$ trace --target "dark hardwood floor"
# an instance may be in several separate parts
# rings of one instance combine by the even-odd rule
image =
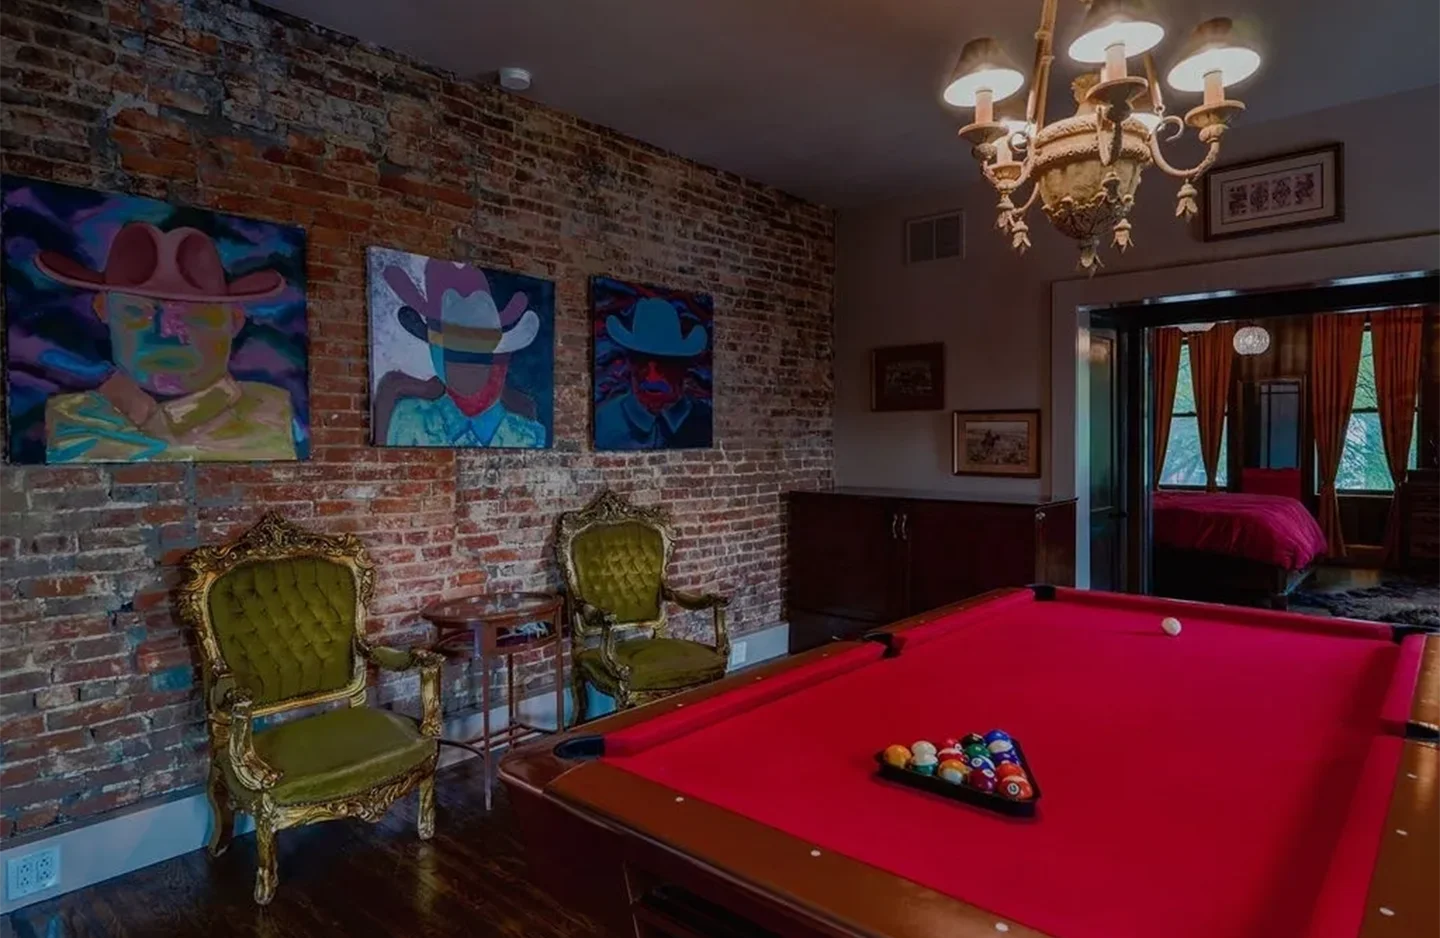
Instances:
[[[583,917],[562,908],[530,881],[514,822],[501,786],[496,788],[493,812],[484,814],[480,763],[472,759],[439,772],[437,831],[430,843],[420,842],[414,830],[415,797],[407,798],[376,826],[360,821],[340,821],[282,832],[279,838],[280,886],[270,907],[260,908],[252,902],[255,852],[253,835],[237,838],[225,855],[212,861],[203,849],[21,910],[0,920],[0,938],[187,938],[350,936],[354,938],[438,938],[444,936],[523,938],[602,938],[606,933]]]

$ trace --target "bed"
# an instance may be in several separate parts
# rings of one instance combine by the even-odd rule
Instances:
[[[1216,493],[1163,491],[1155,493],[1152,504],[1153,583],[1156,594],[1179,598],[1266,604],[1283,610],[1290,594],[1308,577],[1316,561],[1325,554],[1326,542],[1318,523],[1299,500],[1279,495],[1220,492]]]

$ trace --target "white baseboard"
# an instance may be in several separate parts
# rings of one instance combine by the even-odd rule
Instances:
[[[60,879],[55,886],[16,900],[0,894],[0,915],[205,847],[209,840],[213,820],[203,789],[186,790],[119,810],[96,821],[69,827],[48,836],[26,837],[0,850],[0,875],[8,860],[54,846],[60,851]],[[748,653],[743,667],[787,653],[789,625],[783,624],[741,637]],[[542,726],[554,724],[555,697],[552,691],[521,700],[518,710],[523,720]],[[480,734],[481,716],[477,711],[446,720],[444,737],[465,740]],[[441,767],[474,757],[470,751],[444,745],[441,749]],[[491,710],[492,730],[508,725],[507,709],[502,705]],[[236,835],[253,831],[253,821],[243,814],[237,818]],[[566,688],[567,718],[574,712]]]

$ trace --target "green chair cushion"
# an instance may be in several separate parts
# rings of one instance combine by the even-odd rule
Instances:
[[[664,545],[660,531],[639,521],[594,526],[576,537],[572,546],[572,556],[578,582],[578,595],[592,605],[612,614],[622,623],[657,620],[661,611],[660,599],[664,560]]]
[[[315,557],[296,557],[280,560],[251,562],[235,567],[214,584],[209,595],[210,615],[225,659],[238,685],[251,693],[259,706],[295,697],[344,688],[352,676],[352,640],[356,610],[356,587],[352,571],[343,564]]]
[[[254,747],[264,761],[284,774],[270,794],[279,805],[326,801],[360,792],[417,766],[436,752],[436,740],[421,735],[415,720],[386,710],[367,707],[337,709],[287,722],[254,734]]]
[[[723,675],[727,663],[724,657],[708,646],[695,642],[670,638],[639,638],[619,642],[616,647],[616,658],[631,668],[631,690],[641,692],[683,688],[706,682]],[[614,678],[605,670],[598,647],[580,651],[577,657],[577,665],[585,677],[602,689],[614,686]]]

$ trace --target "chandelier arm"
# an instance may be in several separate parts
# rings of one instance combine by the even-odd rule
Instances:
[[[1038,133],[1045,125],[1046,102],[1050,69],[1053,61],[1053,38],[1057,15],[1058,0],[1043,0],[1040,26],[1035,34],[1036,44],[1035,62],[1032,72],[1032,85],[1027,106],[1026,117],[1032,128],[1032,133]]]
[[[1012,212],[1012,218],[1023,218],[1033,206],[1039,195],[1040,188],[1037,182],[1032,187],[1031,193],[1024,203]]]
[[[1183,134],[1184,125],[1180,118],[1172,115],[1164,119],[1151,135],[1150,143],[1151,155],[1155,165],[1168,175],[1192,182],[1214,165],[1219,155],[1221,143],[1218,137],[1210,141],[1208,153],[1196,166],[1188,169],[1179,169],[1170,164],[1163,155],[1161,148],[1161,130],[1173,122],[1177,130],[1167,139],[1173,141]]]
[[[1154,58],[1150,52],[1145,52],[1143,59],[1143,64],[1154,113],[1163,117],[1165,109],[1162,90],[1157,74]]]

